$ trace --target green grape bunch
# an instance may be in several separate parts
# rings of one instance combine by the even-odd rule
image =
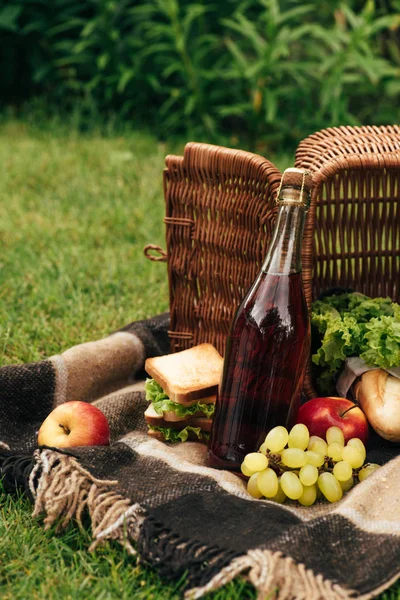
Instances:
[[[360,438],[352,438],[345,444],[343,433],[339,427],[330,427],[327,431],[325,440],[318,436],[310,436],[308,429],[304,424],[296,424],[289,432],[284,426],[277,426],[270,431],[258,451],[247,454],[241,466],[241,473],[248,478],[247,490],[251,496],[258,499],[262,497],[281,503],[288,499],[299,502],[302,506],[311,506],[321,497],[332,503],[340,500],[345,492],[349,491],[357,481],[362,481],[378,469],[379,465],[372,463],[366,463],[366,449]]]

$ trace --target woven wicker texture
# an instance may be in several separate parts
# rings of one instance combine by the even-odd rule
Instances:
[[[170,329],[171,351],[177,351],[205,341],[213,343],[223,355],[225,348],[225,340],[236,309],[258,272],[264,258],[276,211],[274,203],[281,176],[279,170],[266,159],[247,152],[204,144],[190,143],[185,146],[184,157],[167,156],[164,174],[164,187],[166,203],[166,230],[171,322]]]
[[[330,160],[354,154],[366,155],[396,152],[400,150],[400,126],[394,125],[392,126],[370,126],[354,127],[346,126],[330,128],[319,131],[305,138],[299,145],[296,152],[296,166],[300,168],[308,168],[313,171],[317,170],[325,165]]]
[[[304,239],[306,258],[304,262],[304,285],[308,304],[324,290],[338,286],[352,288],[371,296],[389,296],[394,300],[399,301],[400,288],[400,126],[385,127],[342,127],[323,130],[302,141],[296,153],[296,167],[309,169],[313,174],[314,183],[311,206],[307,221]],[[306,380],[306,393],[309,397],[315,395],[309,369]]]
[[[315,297],[326,288],[336,286],[352,287],[372,296],[387,295],[398,301],[399,295],[400,220],[400,127],[372,127],[342,127],[323,130],[302,141],[296,153],[296,167],[309,169],[313,174],[312,208],[308,219],[305,244],[311,244],[312,270],[311,291],[306,289],[307,296]]]

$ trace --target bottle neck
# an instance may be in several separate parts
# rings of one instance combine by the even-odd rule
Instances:
[[[289,202],[280,204],[280,206],[268,251],[268,252],[262,267],[262,272],[270,274],[278,274],[287,275],[301,272],[302,267],[301,262],[301,255],[303,235],[307,206],[302,203],[291,203]]]

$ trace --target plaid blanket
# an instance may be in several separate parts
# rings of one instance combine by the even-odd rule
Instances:
[[[144,562],[155,567],[165,579],[178,579],[187,574],[186,597],[194,599],[220,587],[241,574],[254,585],[260,598],[299,599],[316,599],[372,598],[392,584],[400,576],[400,489],[398,476],[400,465],[397,448],[377,444],[369,451],[368,460],[385,465],[364,482],[357,485],[337,504],[318,503],[309,509],[290,503],[279,505],[267,500],[255,500],[247,494],[244,481],[231,473],[205,467],[205,445],[192,442],[176,445],[164,444],[147,436],[143,415],[146,405],[142,387],[144,358],[168,352],[168,314],[134,323],[102,340],[79,345],[39,363],[7,366],[0,369],[0,468],[6,491],[11,493],[18,487],[26,491],[33,504],[33,515],[43,515],[45,527],[64,527],[73,519],[81,526],[84,513],[90,515],[93,538],[91,550],[108,540],[118,540],[132,554],[138,554]],[[73,399],[94,402],[109,419],[112,439],[109,447],[74,448],[67,452],[51,448],[37,448],[36,433],[41,423],[54,406]]]

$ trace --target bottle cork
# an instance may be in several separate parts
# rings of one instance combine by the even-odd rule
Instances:
[[[313,183],[312,176],[310,172],[303,169],[295,168],[289,168],[284,171],[282,176],[281,183],[281,187],[286,186],[297,187],[301,188],[306,191],[310,191],[312,187]]]
[[[313,183],[312,176],[310,172],[303,169],[293,168],[288,168],[283,173],[277,195],[277,204],[303,204],[308,209],[310,202],[310,193]]]

